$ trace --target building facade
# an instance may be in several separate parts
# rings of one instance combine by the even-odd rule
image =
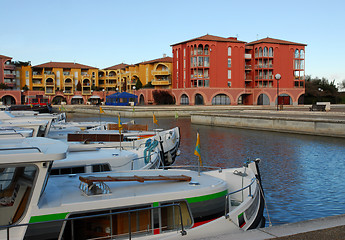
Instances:
[[[205,35],[200,37],[172,45],[173,57],[173,72],[172,93],[175,97],[177,105],[237,105],[241,104],[252,105],[274,105],[277,103],[286,105],[290,104],[296,105],[303,102],[303,98],[305,91],[304,77],[305,75],[304,66],[305,44],[296,43],[272,38],[267,38],[248,43],[240,41],[233,37],[225,38],[209,35]],[[277,74],[281,74],[281,79],[277,80],[273,77]]]
[[[12,59],[13,58],[2,55],[0,55],[0,84],[6,85],[7,90],[8,89],[13,89],[11,90],[17,89],[18,84],[16,80],[16,67],[12,61]]]

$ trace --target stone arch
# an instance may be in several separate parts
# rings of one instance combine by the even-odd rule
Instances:
[[[62,101],[63,102],[67,102],[65,97],[61,95],[57,95],[55,96],[54,96],[52,100],[52,104],[55,104],[60,105]]]
[[[145,99],[143,94],[140,94],[139,101],[139,105],[145,105]]]
[[[302,93],[297,97],[298,101],[297,100],[298,105],[303,105],[304,103],[304,99],[305,95],[306,94]]]
[[[10,95],[4,95],[1,99],[3,105],[13,105],[17,104],[16,102],[16,98],[14,96]]]
[[[205,101],[203,95],[199,93],[196,93],[194,96],[194,105],[205,105]]]
[[[215,95],[212,99],[212,105],[230,105],[231,103],[231,101],[228,95],[223,93]]]
[[[180,100],[180,105],[189,105],[190,103],[189,96],[187,94],[183,93],[182,95],[181,93]]]
[[[71,103],[72,105],[83,104],[84,102],[84,98],[80,96],[76,95],[71,98]]]
[[[262,94],[258,95],[257,100],[257,105],[270,105],[270,99],[268,95],[264,93],[260,93]]]
[[[154,71],[162,71],[164,70],[159,70],[159,67],[164,66],[168,69],[169,69],[169,66],[167,64],[163,63],[157,63],[154,68]]]
[[[279,97],[277,98],[275,100],[275,104],[277,104],[278,98],[279,98],[278,106],[279,105],[291,105],[293,104],[293,100],[291,96],[287,93],[281,92],[283,93],[279,93]]]

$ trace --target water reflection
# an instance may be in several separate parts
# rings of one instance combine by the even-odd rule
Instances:
[[[284,223],[301,221],[311,219],[345,213],[345,181],[341,181],[345,168],[345,139],[280,133],[206,126],[190,124],[190,118],[168,119],[162,117],[159,121],[159,127],[165,129],[179,126],[181,131],[181,156],[177,158],[176,165],[197,164],[198,157],[194,155],[197,129],[200,133],[201,139],[201,152],[204,165],[209,165],[223,167],[236,167],[242,165],[247,158],[253,159],[258,157],[262,159],[260,166],[264,188],[267,200],[267,204],[273,225]],[[135,119],[138,124],[148,124],[150,128],[154,127],[151,118]],[[77,116],[69,115],[74,120],[99,120],[94,117]],[[112,117],[102,117],[103,121],[117,121]],[[124,123],[131,119],[123,119]]]

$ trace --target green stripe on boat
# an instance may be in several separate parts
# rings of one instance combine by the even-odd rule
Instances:
[[[202,202],[203,201],[215,199],[226,195],[228,192],[229,191],[225,190],[224,191],[208,195],[201,196],[197,197],[188,198],[186,199],[188,202],[189,203]]]
[[[56,213],[58,214],[53,214],[37,216],[32,216],[30,219],[29,223],[42,222],[56,220],[65,219],[68,213]]]
[[[153,207],[158,207],[159,206],[159,202],[154,202],[153,205]]]

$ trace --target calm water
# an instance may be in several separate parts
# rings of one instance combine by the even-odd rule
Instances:
[[[176,161],[175,165],[197,164],[197,158],[194,154],[196,139],[196,131],[199,131],[201,139],[201,154],[204,165],[224,167],[238,167],[248,158],[261,158],[260,168],[269,214],[273,225],[294,222],[340,214],[345,214],[345,182],[342,178],[345,172],[345,139],[270,132],[229,128],[204,126],[191,124],[189,118],[170,119],[166,118],[159,118],[159,127],[165,129],[180,126],[181,138],[180,155]],[[78,116],[70,114],[67,118],[72,121],[84,121],[95,120],[99,121],[99,117]],[[154,128],[151,118],[139,118],[134,120],[139,124],[148,124],[149,128]],[[102,121],[117,121],[116,117],[102,117]],[[131,119],[121,119],[125,122]]]

